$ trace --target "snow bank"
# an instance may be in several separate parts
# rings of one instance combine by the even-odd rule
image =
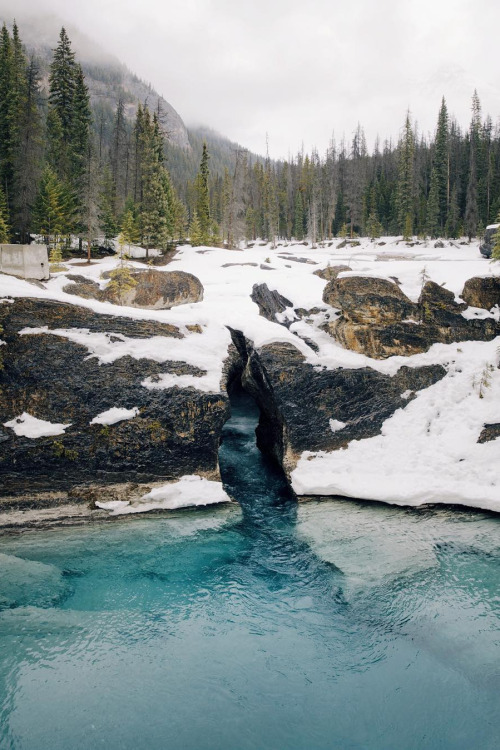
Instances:
[[[142,496],[139,500],[132,503],[124,501],[114,501],[106,503],[96,503],[97,507],[111,511],[111,515],[117,515],[146,512],[154,510],[172,510],[189,507],[210,505],[220,503],[230,502],[230,498],[224,490],[221,482],[210,481],[197,475],[186,475],[176,482],[169,483],[154,489],[150,492]]]
[[[454,350],[445,378],[434,385],[417,393],[416,398],[385,421],[381,435],[364,440],[352,441],[347,448],[332,452],[304,453],[292,475],[292,485],[297,495],[336,495],[413,506],[432,503],[461,504],[500,512],[500,478],[499,465],[500,445],[498,440],[482,443],[477,441],[485,424],[500,422],[500,371],[497,367],[499,339],[489,342],[468,342],[447,347]]]
[[[32,439],[36,439],[41,437],[54,436],[64,434],[65,430],[72,424],[52,423],[35,417],[24,411],[21,415],[5,423],[4,426],[11,428],[17,436],[26,437]]]
[[[140,412],[138,406],[131,409],[113,407],[99,414],[91,420],[90,424],[111,425],[115,424],[121,421],[132,419]]]

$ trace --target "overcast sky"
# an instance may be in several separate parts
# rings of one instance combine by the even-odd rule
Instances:
[[[267,131],[271,156],[284,157],[304,146],[307,151],[314,145],[323,154],[332,136],[351,138],[358,121],[364,126],[370,149],[377,133],[382,137],[397,137],[408,107],[424,132],[433,131],[443,93],[450,109],[465,127],[470,120],[470,99],[476,86],[485,112],[489,112],[496,123],[500,114],[500,56],[498,52],[500,5],[493,0],[275,0],[20,0],[12,5],[21,24],[25,13],[49,12],[78,27],[149,82],[175,107],[187,124],[207,124],[254,151],[264,154]],[[0,0],[0,9],[10,10],[12,0]]]

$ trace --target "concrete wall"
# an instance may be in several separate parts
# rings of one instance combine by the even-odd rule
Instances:
[[[0,246],[0,272],[28,279],[45,280],[49,278],[49,264],[47,248],[45,245],[14,245],[4,244]]]

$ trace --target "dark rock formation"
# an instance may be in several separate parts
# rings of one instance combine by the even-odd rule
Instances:
[[[148,309],[169,309],[180,304],[195,303],[203,300],[203,287],[201,283],[194,275],[181,271],[163,272],[152,269],[132,271],[131,276],[137,284],[124,296],[123,305]],[[122,304],[118,296],[107,287],[102,291],[97,283],[80,276],[70,276],[69,278],[75,282],[64,287],[65,292],[87,298],[92,298],[117,304]]]
[[[425,284],[417,304],[411,302],[396,284],[384,279],[351,276],[333,280],[325,287],[323,298],[326,303],[341,310],[341,316],[325,325],[325,330],[346,348],[363,353],[374,358],[384,358],[394,355],[410,355],[426,351],[435,343],[450,343],[468,340],[490,340],[500,333],[500,325],[492,319],[467,320],[461,314],[467,305],[456,303],[453,293],[431,281]]]
[[[411,399],[402,399],[401,394],[430,386],[445,375],[445,369],[439,365],[419,368],[402,367],[393,378],[369,368],[352,369],[320,370],[305,362],[305,358],[293,345],[286,343],[274,343],[256,351],[240,332],[232,331],[233,342],[245,364],[242,377],[243,385],[256,399],[261,409],[261,416],[257,434],[259,447],[272,456],[289,472],[294,468],[302,451],[333,450],[346,446],[351,440],[367,438],[379,434],[383,422],[399,408],[404,408]],[[330,426],[330,418],[347,424],[343,429],[333,432]]]
[[[432,281],[427,281],[423,288],[418,301],[419,316],[424,323],[428,323],[446,327],[453,326],[461,326],[462,317],[461,312],[466,309],[467,304],[459,304],[455,302],[454,294],[450,291]]]
[[[259,314],[272,322],[279,322],[275,314],[284,312],[288,308],[293,308],[293,303],[275,290],[271,291],[266,284],[255,284],[252,290],[251,299],[259,306]]]
[[[483,429],[477,441],[479,443],[484,443],[492,441],[500,437],[500,423],[492,423],[490,424],[485,424]]]
[[[127,356],[103,365],[94,357],[89,357],[87,349],[62,337],[50,334],[19,335],[19,331],[27,326],[58,328],[83,328],[117,337],[152,336],[181,337],[179,330],[170,325],[97,314],[81,307],[37,300],[21,299],[12,304],[0,306],[0,323],[3,328],[3,368],[0,372],[0,425],[26,411],[37,418],[57,423],[72,423],[63,435],[33,439],[19,437],[10,429],[1,427],[0,480],[6,494],[18,494],[28,491],[67,490],[80,483],[92,482],[105,485],[116,482],[144,482],[174,479],[186,474],[196,473],[210,477],[218,477],[218,450],[220,431],[228,416],[229,406],[227,396],[220,394],[208,394],[193,388],[150,390],[140,384],[146,378],[154,378],[164,373],[203,375],[204,371],[181,362],[158,363],[147,359],[137,360]],[[88,424],[94,417],[112,407],[139,408],[137,417],[108,426]]]
[[[500,305],[500,277],[474,277],[467,280],[461,295],[467,305],[474,307],[482,308],[489,310],[496,305]]]
[[[63,287],[63,291],[67,293],[89,299],[101,299],[101,291],[98,283],[81,275],[68,274],[66,278],[73,283],[68,284]]]

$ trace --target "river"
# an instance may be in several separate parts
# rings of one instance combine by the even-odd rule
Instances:
[[[239,505],[125,519],[78,528],[33,532],[0,538],[0,742],[1,750],[119,750],[327,750],[497,750],[500,734],[500,538],[498,516],[447,508],[414,510],[337,499],[296,504],[282,475],[256,448],[254,432],[258,417],[257,405],[242,390],[232,393],[232,419],[225,425],[220,455],[223,481]]]

